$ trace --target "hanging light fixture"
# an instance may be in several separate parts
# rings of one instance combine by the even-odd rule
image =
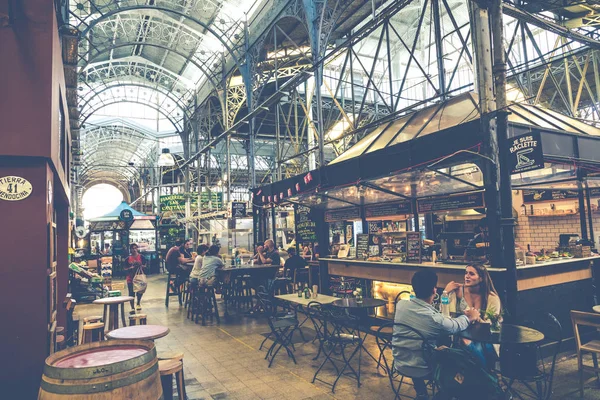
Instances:
[[[158,160],[158,166],[161,167],[170,167],[175,165],[175,160],[173,156],[168,148],[163,148]]]

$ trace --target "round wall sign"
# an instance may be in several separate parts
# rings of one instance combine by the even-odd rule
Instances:
[[[0,177],[0,200],[15,201],[19,201],[24,199],[28,197],[32,192],[32,187],[31,183],[27,180],[23,178],[15,176],[6,176],[4,177]]]
[[[129,222],[133,221],[134,217],[132,211],[127,209],[125,209],[120,212],[119,219],[122,221]]]

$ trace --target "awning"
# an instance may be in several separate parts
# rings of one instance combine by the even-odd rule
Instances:
[[[123,210],[130,210],[133,216],[134,216],[134,220],[154,220],[158,217],[154,215],[148,215],[140,212],[132,208],[124,201],[115,208],[115,209],[108,213],[100,217],[90,219],[90,222],[111,221],[115,220],[119,220],[120,215]]]

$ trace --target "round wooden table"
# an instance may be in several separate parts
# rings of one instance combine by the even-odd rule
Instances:
[[[509,324],[503,324],[500,333],[491,333],[488,324],[477,323],[469,326],[465,331],[457,333],[456,335],[463,338],[483,343],[500,344],[531,344],[541,342],[544,338],[544,334],[534,329],[522,326]]]
[[[380,299],[367,298],[363,298],[363,301],[361,303],[357,303],[355,298],[344,298],[332,302],[331,305],[337,307],[341,308],[354,309],[364,309],[375,308],[383,306],[387,304],[387,301]]]
[[[121,305],[121,319],[123,326],[126,326],[126,322],[124,308],[124,304],[134,300],[134,298],[130,296],[119,296],[115,297],[111,297],[98,299],[92,302],[95,304],[100,304],[104,305],[104,319],[105,323],[108,319],[108,332],[119,328],[119,305]]]
[[[166,336],[170,331],[168,327],[157,325],[138,325],[136,326],[124,327],[110,332],[106,335],[108,339],[125,340],[154,340]]]

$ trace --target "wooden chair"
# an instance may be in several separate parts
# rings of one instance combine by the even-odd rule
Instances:
[[[147,314],[134,314],[129,316],[129,326],[142,325],[146,325],[147,323]]]
[[[597,356],[600,352],[600,340],[592,340],[582,344],[580,329],[579,329],[580,326],[587,326],[596,329],[600,329],[600,314],[571,310],[571,317],[576,345],[578,363],[579,381],[580,397],[583,397],[584,389],[584,383],[583,372],[586,370],[595,372],[597,376],[600,371],[598,365]],[[594,366],[588,366],[583,364],[583,353],[590,353],[592,356]]]
[[[180,399],[186,399],[184,375],[183,372],[183,362],[176,359],[170,359],[166,360],[160,360],[158,362],[164,398],[166,400],[173,399],[173,375],[175,375],[177,387],[178,397]]]
[[[94,323],[89,323],[84,325],[83,330],[82,339],[80,344],[95,342],[104,340],[104,322],[96,322]]]

